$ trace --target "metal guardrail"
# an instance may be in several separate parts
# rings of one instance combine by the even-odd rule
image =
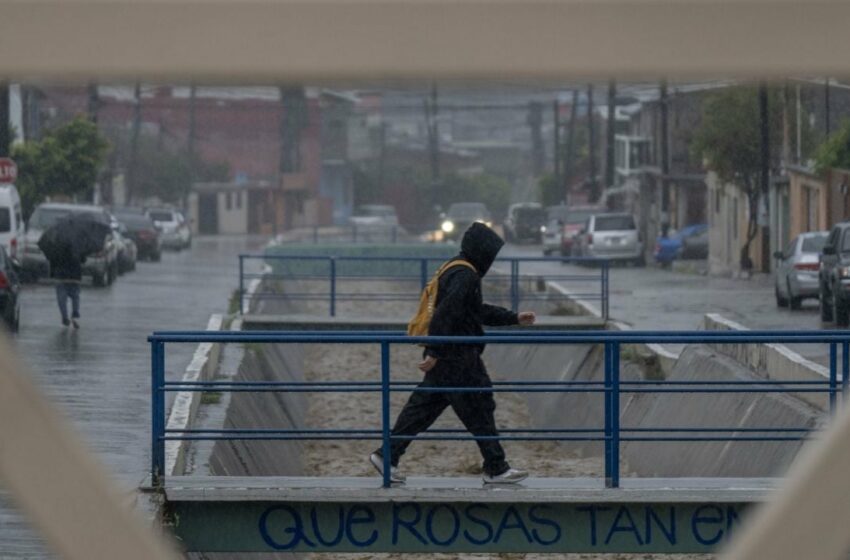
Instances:
[[[845,392],[850,388],[850,331],[638,331],[624,332],[602,331],[575,331],[499,332],[480,337],[410,337],[398,332],[283,332],[275,331],[231,332],[156,332],[150,336],[152,363],[152,481],[161,481],[164,474],[165,442],[169,440],[375,440],[382,441],[384,462],[383,487],[390,487],[390,444],[393,439],[468,440],[492,439],[494,436],[473,436],[463,430],[433,429],[417,436],[391,436],[390,394],[394,392],[434,391],[452,392],[571,393],[603,394],[604,400],[603,425],[595,428],[507,429],[497,439],[521,441],[604,441],[605,482],[607,487],[618,488],[620,475],[620,445],[624,442],[741,442],[796,441],[809,437],[810,428],[739,427],[735,426],[627,428],[620,425],[620,399],[623,394],[646,393],[828,393],[830,412],[834,412],[840,390],[838,376],[838,345],[841,349],[842,386]],[[549,381],[527,380],[495,381],[492,387],[418,387],[415,381],[392,381],[390,367],[390,349],[392,345],[430,344],[473,344],[540,345],[599,344],[604,346],[604,381]],[[307,382],[167,381],[165,377],[165,344],[202,342],[219,343],[272,343],[371,344],[380,346],[380,381]],[[165,393],[178,391],[201,392],[372,392],[381,394],[381,429],[195,429],[167,430],[165,426]],[[623,381],[620,374],[621,345],[639,343],[821,343],[829,345],[829,377],[821,381],[804,380],[792,381],[759,380],[745,381],[671,381],[661,380]]]
[[[239,311],[244,314],[248,283],[255,279],[266,282],[307,281],[327,283],[323,293],[298,291],[280,292],[269,290],[256,290],[250,296],[255,299],[280,299],[294,301],[328,301],[329,316],[336,316],[337,304],[342,301],[418,301],[422,290],[441,263],[445,262],[445,257],[411,257],[299,256],[255,254],[239,254]],[[570,257],[517,257],[496,259],[494,266],[507,263],[511,269],[505,277],[492,273],[484,278],[485,285],[504,288],[487,294],[486,300],[507,302],[513,311],[518,311],[521,303],[531,301],[584,301],[599,302],[601,317],[607,320],[609,316],[609,263],[608,259]],[[352,291],[344,292],[340,290],[342,282],[351,284],[379,280],[389,280],[412,284],[409,293],[397,293]],[[551,274],[534,272],[523,275],[522,265],[533,263],[584,264],[597,270],[590,272]],[[554,294],[536,295],[541,280],[577,285],[577,291],[567,294]],[[246,271],[246,262],[258,261],[270,266],[271,271],[260,273]]]

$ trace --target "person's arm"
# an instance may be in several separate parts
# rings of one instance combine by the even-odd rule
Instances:
[[[488,304],[481,302],[479,309],[479,316],[483,324],[487,326],[506,326],[519,324],[518,314],[508,309],[498,306]]]

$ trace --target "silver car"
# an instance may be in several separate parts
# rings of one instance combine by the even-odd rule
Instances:
[[[817,299],[819,295],[819,255],[830,232],[822,231],[801,234],[793,239],[786,247],[784,251],[778,251],[773,255],[777,260],[775,279],[775,291],[777,306],[782,307],[789,307],[794,310],[800,309],[802,300],[809,298]]]
[[[640,267],[644,265],[643,243],[634,218],[631,214],[621,213],[607,213],[603,214],[595,214],[589,217],[585,226],[576,237],[579,246],[577,253],[584,257],[593,257],[632,262]]]

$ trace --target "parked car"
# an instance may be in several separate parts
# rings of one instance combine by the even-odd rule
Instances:
[[[807,298],[819,298],[818,272],[820,267],[820,253],[826,242],[829,232],[816,232],[804,233],[794,238],[783,251],[776,251],[773,256],[778,260],[775,278],[775,293],[777,305],[781,307],[789,307],[793,310],[799,309],[803,300]]]
[[[159,230],[155,227],[154,223],[142,212],[133,212],[122,210],[116,210],[116,216],[126,228],[126,236],[132,239],[135,243],[137,250],[137,259],[149,260],[157,262],[161,260],[161,239]]]
[[[15,332],[19,331],[20,317],[20,305],[19,294],[20,286],[18,274],[18,266],[17,261],[9,256],[4,247],[0,244],[0,317],[10,331]]]
[[[663,265],[678,259],[686,259],[707,258],[708,225],[704,224],[687,226],[665,237],[659,236],[656,241],[654,256],[656,262]],[[706,253],[703,255],[703,248]]]
[[[576,238],[578,245],[578,255],[586,257],[594,257],[620,261],[628,261],[640,266],[644,265],[643,243],[634,218],[631,214],[619,213],[605,213],[603,214],[594,214],[588,218],[587,223]]]
[[[563,256],[572,256],[576,235],[580,232],[590,216],[600,211],[598,207],[584,206],[571,206],[561,205],[547,208],[547,220],[543,228],[543,255],[549,255],[557,250]]]
[[[530,241],[536,243],[542,242],[542,229],[546,222],[546,214],[542,207],[539,203],[517,203],[510,206],[505,220],[503,224],[505,241],[514,242]]]
[[[118,272],[121,274],[135,270],[138,253],[137,247],[134,240],[130,237],[126,226],[113,216],[111,225],[118,250]]]
[[[823,322],[835,321],[836,325],[844,327],[850,323],[850,222],[842,222],[835,225],[831,230],[821,252],[818,278],[821,318]]]
[[[89,214],[95,219],[111,225],[111,216],[101,206],[60,203],[44,203],[36,207],[29,219],[26,231],[22,267],[26,275],[34,280],[41,276],[49,276],[49,264],[38,246],[38,242],[43,232],[62,218],[74,214]],[[118,275],[118,246],[114,235],[109,234],[104,240],[103,249],[96,254],[88,257],[83,265],[83,274],[91,277],[95,286],[103,286],[111,284]]]
[[[12,258],[18,258],[19,246],[22,248],[25,232],[25,227],[21,211],[21,202],[18,191],[14,185],[8,184],[2,184],[0,187],[0,245],[5,248],[8,256]]]
[[[389,205],[375,205],[371,204],[358,206],[355,210],[349,221],[350,224],[358,226],[397,226],[399,224],[395,208]]]
[[[445,240],[454,240],[459,239],[472,223],[479,222],[486,224],[489,228],[493,226],[492,217],[485,204],[477,202],[464,202],[462,203],[453,203],[442,217],[441,228]]]
[[[147,209],[147,215],[161,233],[161,244],[163,248],[169,248],[179,250],[190,247],[192,242],[192,235],[188,224],[182,214],[177,210],[165,208]]]

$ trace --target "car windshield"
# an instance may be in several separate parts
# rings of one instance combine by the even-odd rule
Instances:
[[[635,229],[635,226],[633,217],[629,215],[616,215],[612,216],[597,216],[594,227],[595,231],[614,231],[631,230]]]
[[[359,207],[355,213],[356,216],[367,217],[390,217],[395,216],[395,212],[393,208],[389,207],[373,206],[366,206],[364,207]]]
[[[827,239],[827,234],[804,237],[802,245],[802,252],[807,253],[820,253],[824,246]]]
[[[448,214],[449,216],[459,218],[475,218],[488,217],[489,213],[483,204],[455,204],[450,207]]]
[[[557,207],[551,207],[547,209],[547,221],[551,222],[555,222],[561,220],[566,222],[570,213],[569,209],[564,206],[559,206]]]
[[[58,221],[63,218],[70,215],[71,211],[67,209],[49,208],[37,208],[30,219],[30,227],[37,229],[46,229],[50,227]]]
[[[544,219],[545,214],[543,210],[539,208],[518,208],[516,212],[516,217],[518,221],[534,222],[538,222],[542,223]]]
[[[134,231],[145,229],[153,229],[154,225],[150,219],[142,215],[120,215],[119,219],[129,230]]]
[[[172,212],[166,211],[151,211],[149,214],[151,220],[163,222],[167,222],[176,221]]]
[[[6,233],[11,231],[11,210],[7,207],[0,207],[0,233]]]
[[[563,223],[573,225],[586,223],[587,219],[594,213],[589,210],[585,211],[575,210],[567,213]]]

